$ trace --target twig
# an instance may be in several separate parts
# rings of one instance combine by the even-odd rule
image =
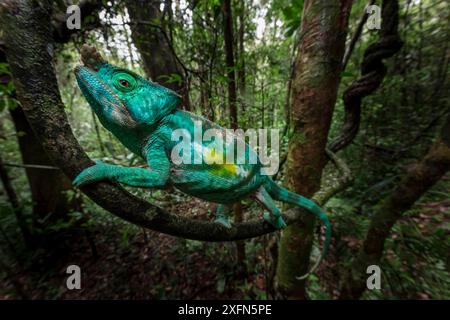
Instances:
[[[29,169],[27,168],[34,169],[53,170],[61,170],[57,167],[53,166],[42,165],[24,164],[5,163],[2,164],[5,166],[22,168]]]
[[[320,190],[313,196],[313,200],[317,202],[318,204],[322,206],[332,197],[336,194],[343,190],[350,184],[353,179],[351,171],[343,159],[340,158],[335,154],[328,149],[324,149],[327,155],[335,165],[339,172],[340,172],[341,176],[336,184],[324,189],[325,190]]]
[[[347,64],[350,58],[355,46],[361,35],[364,25],[365,24],[367,20],[369,15],[367,11],[367,7],[374,4],[376,0],[369,0],[365,8],[364,7],[364,12],[352,37],[349,45],[346,49],[343,60],[342,65],[342,70],[345,71],[346,67]]]
[[[0,179],[6,192],[6,194],[10,203],[14,213],[17,220],[17,223],[24,239],[26,246],[29,247],[31,246],[31,234],[25,219],[22,205],[21,205],[16,191],[11,183],[11,180],[6,169],[1,157],[0,158]]]

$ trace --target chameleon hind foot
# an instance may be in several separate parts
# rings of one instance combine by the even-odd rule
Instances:
[[[277,207],[274,201],[265,189],[264,187],[261,187],[255,195],[258,202],[263,205],[263,207],[270,212],[265,211],[263,216],[265,221],[266,221],[270,224],[277,229],[281,229],[287,226],[282,217],[280,211]]]
[[[231,228],[231,224],[228,217],[227,213],[230,211],[230,207],[226,205],[220,204],[219,204],[216,211],[215,215],[215,219],[214,222],[219,224],[223,226],[228,229]]]
[[[278,229],[283,229],[287,227],[287,226],[282,217],[281,216],[275,217],[270,214],[271,213],[265,212],[264,213],[264,220],[268,222],[270,224],[275,228]]]
[[[230,222],[228,218],[229,217],[223,216],[218,216],[214,221],[214,223],[217,223],[223,226],[228,229],[232,227]]]

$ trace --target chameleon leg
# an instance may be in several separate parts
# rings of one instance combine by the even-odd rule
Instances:
[[[221,204],[219,204],[216,211],[215,216],[215,223],[218,223],[222,225],[227,228],[231,228],[231,224],[229,221],[228,215],[227,215],[230,211],[231,208],[229,206]]]
[[[162,170],[159,171],[141,168],[132,168],[115,165],[106,164],[101,161],[96,161],[95,165],[87,168],[78,175],[72,183],[76,186],[81,186],[103,180],[110,180],[126,184],[130,186],[150,188],[156,188],[165,186],[167,180],[166,175]]]
[[[274,201],[263,186],[257,192],[255,196],[258,202],[264,206],[270,213],[264,212],[264,219],[273,226],[278,229],[285,228],[286,224],[281,216],[281,213]]]

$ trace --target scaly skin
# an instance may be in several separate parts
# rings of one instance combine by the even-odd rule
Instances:
[[[216,164],[211,162],[218,157],[227,157],[230,147],[240,137],[227,135],[223,154],[218,154],[211,141],[204,142],[200,145],[193,142],[189,145],[192,159],[203,151],[204,159],[200,164],[175,164],[171,159],[172,150],[180,142],[172,140],[172,132],[177,129],[183,129],[194,139],[194,122],[201,122],[202,136],[207,129],[216,129],[225,133],[223,128],[199,116],[177,109],[180,99],[176,93],[127,70],[116,67],[104,61],[94,49],[84,46],[82,50],[82,59],[86,65],[76,67],[75,72],[80,89],[104,127],[114,134],[128,149],[145,160],[150,168],[132,168],[107,164],[100,161],[80,173],[73,182],[77,187],[106,179],[136,187],[151,188],[164,188],[171,185],[189,195],[219,204],[215,221],[226,227],[231,227],[227,215],[232,204],[249,197],[254,198],[271,213],[264,215],[264,219],[278,229],[286,226],[273,199],[286,202],[305,208],[320,218],[326,227],[326,240],[321,259],[326,255],[330,238],[330,226],[326,215],[314,202],[280,187],[267,176],[260,174],[261,163],[255,152],[246,144],[245,161],[238,162],[236,154],[233,163]],[[257,159],[256,164],[250,164],[248,160],[251,155]]]

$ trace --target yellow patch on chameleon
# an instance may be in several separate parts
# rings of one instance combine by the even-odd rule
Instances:
[[[227,174],[231,174],[236,175],[238,166],[234,164],[231,164],[223,163],[224,161],[223,153],[215,151],[217,150],[215,149],[208,149],[208,150],[204,152],[204,159],[206,163],[208,163],[215,164],[217,167],[214,171],[221,173]]]

